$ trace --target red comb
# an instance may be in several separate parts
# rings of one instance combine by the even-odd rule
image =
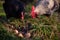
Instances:
[[[22,14],[21,19],[24,20],[24,15],[22,11],[21,14],[21,16]]]
[[[36,7],[32,6],[31,16],[32,18],[36,18],[34,10],[36,9],[34,8]]]

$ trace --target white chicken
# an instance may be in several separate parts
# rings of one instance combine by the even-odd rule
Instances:
[[[58,1],[56,0],[38,0],[36,4],[34,12],[35,12],[39,15],[40,13],[40,15],[47,14],[52,14],[56,9],[57,11],[58,5]]]

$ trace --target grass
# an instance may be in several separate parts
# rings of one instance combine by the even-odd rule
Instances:
[[[32,36],[32,40],[42,40],[43,39],[43,40],[59,40],[59,38],[60,36],[58,36],[59,34],[56,33],[60,33],[60,23],[59,24],[57,19],[57,15],[55,14],[52,17],[48,18],[44,16],[39,16],[39,18],[32,19],[32,18],[25,18],[24,21],[28,21],[28,22],[32,23],[32,27],[34,28],[32,30],[30,30],[33,34],[32,34],[33,36]],[[4,28],[4,29],[1,29],[2,26],[4,27],[3,25],[3,23],[0,23],[1,24],[1,27],[0,28],[1,30],[3,30],[1,33],[3,38],[4,38],[3,40],[5,40],[5,39],[7,40],[11,38],[11,40],[13,39],[14,40],[15,39],[16,40],[22,39],[23,40],[24,39],[25,40],[24,38],[23,39],[22,38],[16,37],[16,36],[12,37],[12,35],[8,33],[7,33],[7,31],[6,31],[6,34],[3,31],[5,31],[4,29],[6,29]],[[23,20],[12,18],[9,19],[11,24],[15,24],[18,27],[18,25],[24,26],[25,25],[25,22],[22,21]],[[3,37],[3,35],[2,32],[4,33],[4,36],[6,36],[6,37]],[[0,15],[5,15],[4,13],[3,14],[0,14]],[[8,37],[8,39],[5,38]],[[7,36],[6,34],[8,34]],[[10,36],[9,36],[10,35]]]

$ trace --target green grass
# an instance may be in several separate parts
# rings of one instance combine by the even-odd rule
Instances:
[[[25,22],[23,22],[23,21],[27,21],[29,22],[32,23],[32,26],[34,29],[31,30],[31,32],[33,33],[32,35],[34,36],[32,36],[32,40],[42,40],[43,39],[43,40],[59,40],[59,36],[57,36],[58,34],[57,33],[60,32],[60,25],[56,19],[57,19],[57,15],[54,14],[52,17],[48,18],[44,16],[39,16],[39,18],[35,18],[35,19],[33,19],[30,17],[30,18],[26,18],[22,21],[23,20],[12,18],[9,19],[11,24],[15,24],[17,27],[18,25],[24,26],[25,25]],[[22,39],[22,38],[16,37],[16,36],[12,37],[12,35],[6,32],[6,34],[4,34],[4,37],[3,36],[2,32],[5,33],[2,31],[1,33],[3,38],[5,38],[3,40],[5,40],[5,39],[7,40],[10,39],[11,40],[13,39],[13,40],[19,40]],[[1,24],[1,27],[0,28],[2,27],[3,23],[0,23]],[[3,14],[0,14],[0,15],[4,15],[5,16],[4,12]],[[8,37],[8,39],[6,39],[6,37]],[[3,30],[2,28],[1,30]],[[7,36],[6,34],[8,34]],[[25,40],[24,38],[23,38]],[[4,30],[5,31],[5,30]],[[14,35],[14,34],[13,34]],[[10,36],[9,35],[10,35]]]
[[[0,16],[6,16],[6,14],[4,13],[0,13]]]

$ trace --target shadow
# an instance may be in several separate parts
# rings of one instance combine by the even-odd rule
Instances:
[[[6,16],[2,15],[0,17],[0,22],[3,23],[8,23],[8,18],[7,20]]]
[[[60,2],[59,4],[59,8],[54,12],[56,12],[60,13]]]

